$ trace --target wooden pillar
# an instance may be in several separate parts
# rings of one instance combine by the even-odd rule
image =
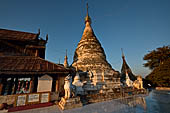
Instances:
[[[56,85],[55,92],[59,92],[59,80],[56,80]]]
[[[35,51],[35,56],[38,57],[39,56],[39,52],[37,48]]]
[[[34,75],[33,76],[30,81],[29,92],[32,93],[37,91],[38,79],[38,77]]]
[[[0,80],[0,96],[2,93],[3,84],[2,81],[3,81],[1,77]]]
[[[10,78],[12,79],[10,80],[8,86],[9,86],[8,89],[7,95],[8,93],[8,95],[12,94],[12,90],[14,82],[14,78]]]
[[[18,76],[15,80],[14,85],[14,90],[13,94],[17,94],[16,93],[18,86]]]
[[[61,77],[58,77],[57,81],[58,79],[58,92],[61,92],[61,88],[62,84],[61,81]],[[64,86],[64,85],[63,84],[63,86]]]
[[[30,81],[29,89],[29,93],[32,93],[33,91],[34,86],[34,82],[32,81],[34,81],[34,77],[32,77]]]
[[[52,92],[58,92],[59,90],[59,82],[58,77],[54,76],[56,77],[53,77],[52,90]]]
[[[55,92],[56,90],[56,78],[55,77],[51,77],[53,78],[52,85],[52,92]]]
[[[7,85],[7,78],[3,78],[2,81],[3,86],[2,89],[2,94],[1,92],[2,96],[5,92],[5,89]]]
[[[36,76],[34,78],[34,82],[33,80],[34,84],[33,92],[37,92],[38,82],[38,76],[33,75]]]

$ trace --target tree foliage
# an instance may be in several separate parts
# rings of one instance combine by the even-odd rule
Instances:
[[[147,61],[148,62],[143,65],[146,67],[150,67],[148,68],[153,69],[160,66],[160,65],[164,63],[164,61],[166,61],[169,57],[170,59],[170,46],[162,46],[164,47],[157,48],[157,49],[152,51],[149,53],[145,55],[143,59]]]
[[[148,80],[152,82],[155,86],[164,87],[170,87],[170,58],[169,58],[165,61],[164,62],[164,63],[160,65],[160,66],[155,68],[147,77],[146,75],[146,80]]]
[[[147,77],[146,75],[146,80],[148,80],[152,82],[155,86],[166,87],[170,87],[170,46],[165,46],[158,48],[145,55],[143,59],[148,61],[143,65],[146,67],[150,67],[148,68],[152,69],[152,71]]]

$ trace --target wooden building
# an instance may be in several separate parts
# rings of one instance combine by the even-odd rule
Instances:
[[[47,34],[46,41],[39,37],[40,33],[40,31],[36,34],[37,33],[32,33],[17,31],[2,29],[0,29],[0,95],[7,95],[16,94],[27,93],[40,92],[47,91],[54,92],[58,92],[58,93],[63,91],[64,79],[64,77],[70,73],[71,71],[63,66],[61,65],[55,64],[44,59],[45,57],[45,52],[46,44],[48,39],[48,35]]]
[[[32,33],[17,31],[2,29],[0,29],[0,56],[35,56],[43,58],[45,58],[45,46],[47,42],[48,38],[48,34],[45,41],[43,39],[39,37],[40,33],[40,29],[38,33]]]

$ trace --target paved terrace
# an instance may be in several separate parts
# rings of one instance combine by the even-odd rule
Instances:
[[[124,104],[117,99],[118,100],[114,100],[102,102],[91,104],[86,105],[82,107],[73,109],[65,110],[63,111],[58,108],[57,105],[55,105],[48,107],[39,108],[26,110],[14,112],[10,112],[13,113],[114,113],[112,112],[117,113],[129,113],[133,112],[134,109],[133,108],[128,106],[129,105]]]

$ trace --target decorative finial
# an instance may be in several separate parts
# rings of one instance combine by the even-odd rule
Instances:
[[[58,64],[60,64],[60,57],[59,60]]]
[[[88,16],[88,3],[86,3],[87,13]]]
[[[85,19],[85,23],[88,22],[91,24],[91,19],[89,15],[88,10],[89,6],[88,8],[88,3],[86,4],[87,10],[87,14]]]
[[[67,48],[66,50],[66,57],[67,55]]]
[[[48,33],[46,36],[46,43],[48,40]]]
[[[38,30],[38,35],[40,35],[40,27]]]
[[[123,52],[123,48],[121,48],[122,56],[123,59],[125,57]]]
[[[64,67],[67,68],[69,67],[68,61],[67,58],[68,60],[67,55],[67,48],[66,51],[66,55],[64,61]]]
[[[67,56],[67,48],[66,51],[65,59],[67,62],[68,57]]]

